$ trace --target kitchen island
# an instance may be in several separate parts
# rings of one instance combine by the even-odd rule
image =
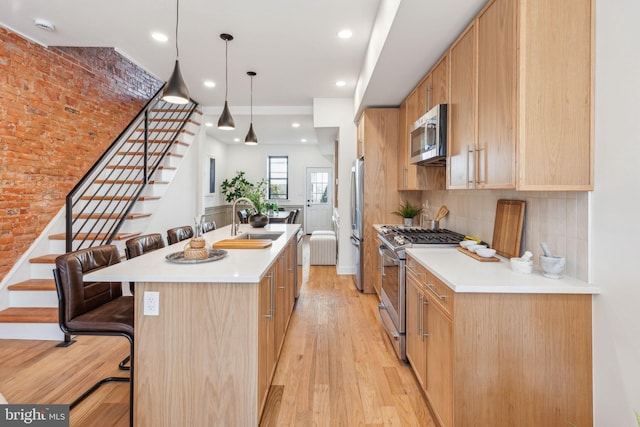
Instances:
[[[167,255],[183,250],[187,241],[181,242],[95,272],[87,276],[90,280],[135,282],[134,405],[134,421],[136,426],[257,426],[266,398],[295,300],[296,282],[296,234],[300,225],[274,224],[262,229],[253,229],[247,225],[240,226],[241,233],[255,232],[282,233],[269,247],[262,249],[226,249],[228,255],[217,261],[193,264],[176,264],[164,259]],[[230,238],[230,225],[204,234],[208,246],[217,241]],[[157,297],[157,304],[149,304],[148,297]]]
[[[537,269],[531,275],[511,272],[509,260],[500,257],[500,262],[480,262],[452,248],[408,248],[406,267],[406,337],[407,357],[441,426],[498,425],[558,426],[563,425],[593,426],[592,405],[592,334],[591,313],[592,295],[600,292],[597,287],[572,278],[552,279],[544,277]]]

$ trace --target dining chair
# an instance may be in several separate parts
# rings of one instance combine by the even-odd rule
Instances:
[[[291,210],[293,211],[290,211],[288,216],[286,220],[286,223],[289,224],[294,224],[296,214],[296,210]]]
[[[133,425],[134,337],[134,301],[132,296],[122,296],[122,282],[101,282],[85,281],[84,276],[91,272],[120,262],[120,253],[115,245],[104,245],[79,250],[58,256],[55,261],[56,267],[53,271],[58,299],[59,313],[59,326],[65,334],[74,335],[123,336],[127,338],[130,344],[131,373],[129,377],[107,377],[99,381],[77,398],[70,405],[71,410],[102,385],[111,382],[130,382],[130,399],[129,403],[130,425]]]
[[[192,238],[194,234],[192,226],[185,226],[177,227],[167,230],[167,241],[169,245],[177,243],[184,240]]]
[[[248,223],[248,217],[249,215],[246,209],[242,209],[237,211],[237,214],[241,223],[245,224]]]
[[[301,209],[300,208],[296,208],[298,209],[295,209],[295,213],[292,223],[294,223],[294,225],[297,221],[298,216]]]

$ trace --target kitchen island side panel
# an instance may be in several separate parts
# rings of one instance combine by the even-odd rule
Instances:
[[[258,425],[257,389],[258,371],[258,283],[143,283],[136,283],[135,304],[135,366],[134,417],[136,426],[201,426]],[[143,315],[143,298],[146,291],[159,291],[159,316],[147,316]]]

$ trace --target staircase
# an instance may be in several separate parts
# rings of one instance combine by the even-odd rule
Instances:
[[[163,195],[174,176],[182,158],[190,146],[200,126],[201,113],[194,102],[184,105],[169,104],[160,99],[161,88],[70,193],[67,197],[64,215],[59,215],[58,225],[53,221],[40,239],[46,244],[34,244],[27,253],[28,257],[18,262],[29,265],[15,266],[5,279],[9,296],[9,307],[0,312],[0,339],[62,340],[64,336],[58,325],[58,301],[52,273],[57,255],[82,248],[114,243],[124,254],[124,241],[141,233],[154,210],[153,206]]]

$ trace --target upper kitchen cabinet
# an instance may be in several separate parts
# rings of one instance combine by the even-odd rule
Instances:
[[[437,104],[445,104],[449,102],[448,69],[448,57],[446,54],[435,66],[430,74],[430,89],[427,95],[427,111]]]
[[[399,110],[398,161],[398,190],[435,190],[444,189],[444,167],[422,166],[410,163],[411,152],[410,145],[410,132],[415,121],[426,113],[435,99],[433,93],[433,76],[430,72],[419,84],[404,101]],[[438,99],[442,99],[442,88],[437,89],[440,94]],[[445,83],[439,81],[438,85],[446,85],[446,75],[444,75]],[[442,76],[438,75],[439,80]]]
[[[593,140],[592,130],[593,90],[593,0],[571,0],[567,2],[495,0],[488,4],[450,50],[450,141],[448,159],[448,188],[514,188],[518,190],[556,191],[584,191],[593,189]]]
[[[450,76],[448,140],[447,151],[447,189],[466,189],[474,186],[474,170],[472,160],[472,155],[475,151],[476,139],[476,105],[475,50],[476,25],[471,25],[467,29],[452,46],[449,53],[450,61]]]

